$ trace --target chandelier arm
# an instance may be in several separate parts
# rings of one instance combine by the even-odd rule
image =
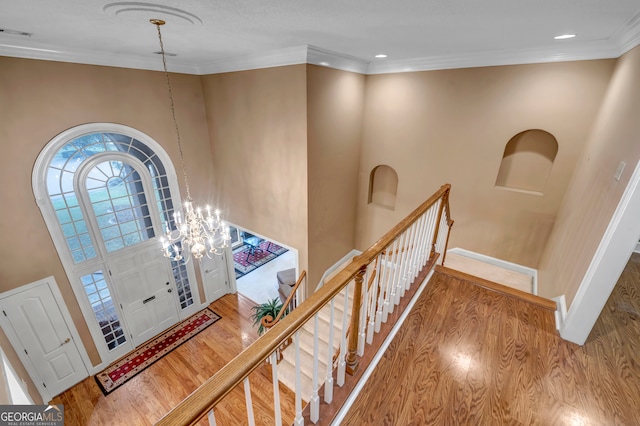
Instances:
[[[181,166],[187,194],[187,200],[191,202],[190,190],[185,165],[184,158],[179,129],[176,118],[174,101],[170,79],[167,67],[164,46],[162,38],[160,26],[165,23],[155,22],[157,29],[160,46],[160,50],[169,94],[171,111],[176,134],[181,162]]]

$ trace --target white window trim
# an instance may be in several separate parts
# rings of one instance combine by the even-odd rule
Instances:
[[[32,187],[36,202],[41,211],[43,218],[51,236],[69,282],[73,290],[101,360],[100,364],[93,366],[88,358],[84,359],[85,365],[89,366],[90,374],[95,374],[101,371],[104,367],[117,359],[107,347],[101,332],[97,340],[94,328],[98,326],[93,313],[80,282],[78,273],[85,269],[82,264],[75,264],[68,248],[47,190],[46,180],[49,164],[60,148],[70,141],[84,135],[95,133],[117,133],[132,137],[143,143],[153,150],[164,166],[175,212],[182,209],[182,204],[177,177],[173,163],[163,147],[146,134],[136,129],[124,125],[113,123],[88,123],[71,128],[58,134],[47,143],[36,159],[32,175]],[[185,318],[200,308],[202,304],[193,262],[188,262],[186,266],[192,289],[193,303],[190,308],[179,310],[181,319]],[[85,357],[86,349],[82,343],[81,355]]]

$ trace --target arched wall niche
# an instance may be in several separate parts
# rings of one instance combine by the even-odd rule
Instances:
[[[372,169],[370,174],[369,185],[368,203],[392,210],[396,210],[395,209],[398,181],[398,176],[396,171],[391,167],[387,165],[378,165]]]
[[[512,137],[506,144],[495,184],[498,188],[532,193],[542,195],[558,151],[558,144],[556,139],[551,133],[538,129],[531,129],[519,133]]]

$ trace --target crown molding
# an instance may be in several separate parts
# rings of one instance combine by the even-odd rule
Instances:
[[[618,45],[620,49],[620,56],[629,51],[640,44],[640,10],[626,22],[621,28],[612,38]]]
[[[220,59],[204,63],[199,68],[199,74],[214,74],[249,70],[282,66],[301,64],[306,63],[307,57],[307,46],[297,46],[293,47],[285,48],[260,53]]]
[[[83,51],[79,50],[72,52],[65,52],[46,45],[33,45],[28,48],[4,44],[0,44],[0,56],[71,63],[147,70],[159,71],[163,71],[162,60],[156,55],[148,57],[140,57],[128,55],[114,54],[92,51]],[[168,63],[169,72],[189,74],[198,74],[198,67],[192,64],[176,63]]]
[[[307,63],[310,64],[321,66],[362,74],[366,74],[369,66],[370,62],[353,56],[343,54],[314,46],[309,45],[307,48]]]
[[[560,50],[556,47],[541,49],[515,49],[487,52],[474,52],[462,55],[446,55],[395,61],[381,61],[371,62],[366,73],[370,75],[380,74],[464,68],[542,63],[566,61],[591,60],[597,59],[616,58],[620,56],[620,49],[610,43],[598,41],[580,46],[571,45],[571,49]]]
[[[622,29],[607,40],[578,43],[567,43],[565,49],[559,50],[557,45],[540,49],[514,49],[485,52],[473,52],[462,55],[446,55],[400,60],[371,61],[309,45],[289,47],[260,53],[220,59],[199,64],[187,64],[173,61],[167,64],[170,72],[198,75],[213,74],[301,64],[312,64],[367,75],[492,66],[617,58],[640,44],[640,12],[628,21]],[[0,56],[126,68],[162,71],[161,61],[156,57],[142,57],[100,53],[93,51],[84,51],[64,52],[47,45],[32,45],[28,49],[7,44],[0,44]]]
[[[222,73],[300,64],[310,64],[328,67],[362,74],[366,73],[368,62],[355,57],[309,45],[293,47],[275,50],[258,54],[245,55],[229,58],[224,58],[206,63],[199,67],[199,74],[213,74]]]

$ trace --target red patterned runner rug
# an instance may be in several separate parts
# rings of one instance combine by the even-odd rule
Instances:
[[[144,344],[131,353],[116,362],[100,373],[95,376],[96,381],[105,396],[148,367],[174,349],[220,319],[219,315],[209,309],[205,309],[185,320],[176,326]]]

